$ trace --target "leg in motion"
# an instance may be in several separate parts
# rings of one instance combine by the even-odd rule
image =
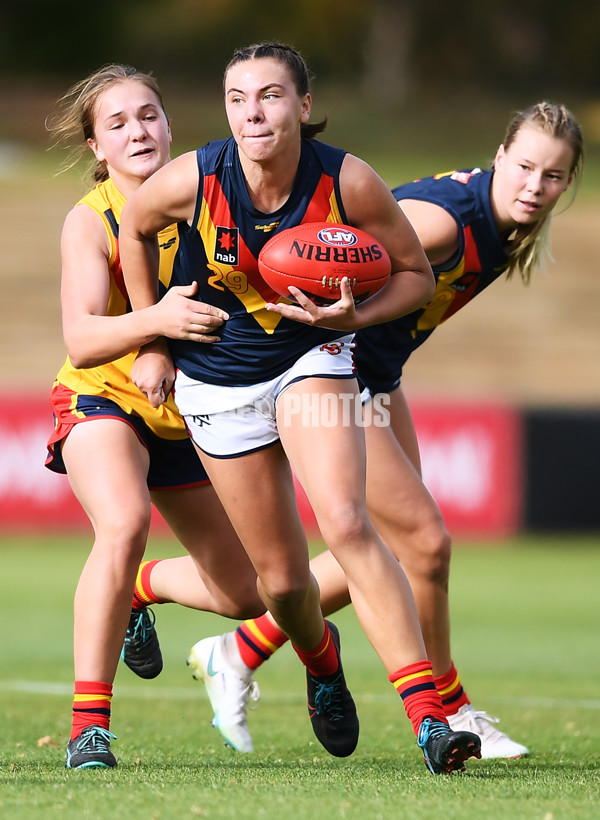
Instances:
[[[203,463],[258,575],[258,590],[263,603],[273,615],[280,629],[290,636],[295,651],[316,683],[330,683],[332,677],[337,676],[335,714],[329,713],[324,706],[319,709],[319,719],[311,723],[317,737],[330,753],[340,757],[351,754],[357,743],[359,730],[354,703],[344,683],[339,650],[329,625],[324,621],[319,604],[318,587],[309,570],[308,547],[296,505],[294,487],[288,462],[282,446],[278,443],[261,451],[231,459],[215,459],[202,455]],[[224,716],[220,712],[215,716],[223,733]],[[323,720],[331,720],[327,732],[319,729]],[[344,695],[341,713],[336,697],[340,692]],[[248,487],[254,488],[251,497],[247,492]]]
[[[353,604],[362,627],[386,669],[390,680],[399,691],[416,736],[420,736],[422,723],[427,720],[438,726],[436,736],[453,734],[451,755],[432,750],[430,758],[435,759],[440,771],[462,770],[466,758],[479,755],[480,742],[477,736],[469,732],[451,733],[433,679],[432,667],[427,658],[412,590],[399,563],[381,540],[368,516],[365,494],[366,470],[366,451],[363,433],[358,425],[340,423],[327,427],[280,429],[283,445],[313,508],[324,540],[344,571]],[[338,420],[347,418],[342,405],[342,393],[324,380],[308,379],[291,387],[282,398],[285,411],[285,399],[310,390],[317,396],[327,393],[330,401],[337,394],[340,406],[336,408]],[[348,395],[357,397],[355,383],[348,382]],[[429,738],[424,746],[429,750]]]
[[[73,491],[90,519],[95,533],[94,544],[81,574],[74,600],[74,646],[75,688],[73,704],[73,719],[66,764],[70,768],[113,767],[117,763],[110,749],[110,719],[113,682],[131,610],[131,602],[136,572],[144,552],[150,520],[150,499],[146,484],[148,454],[129,425],[115,419],[98,419],[76,425],[62,445],[63,455]]]

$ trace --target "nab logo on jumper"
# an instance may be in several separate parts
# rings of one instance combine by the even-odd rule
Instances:
[[[238,228],[229,228],[218,226],[216,228],[216,234],[214,254],[214,261],[234,266],[238,265],[239,253],[238,255],[239,239],[239,232]]]

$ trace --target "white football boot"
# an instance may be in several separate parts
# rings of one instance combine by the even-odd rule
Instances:
[[[515,759],[529,755],[529,750],[524,746],[514,741],[505,734],[494,727],[494,724],[500,723],[498,718],[490,715],[484,711],[477,711],[471,704],[464,704],[456,714],[448,717],[449,726],[455,731],[470,731],[478,735],[481,740],[481,759],[501,758],[508,759]]]
[[[220,730],[226,745],[237,751],[248,753],[253,752],[253,744],[247,725],[247,708],[250,700],[257,704],[260,697],[258,685],[253,678],[254,671],[243,662],[236,644],[235,633],[231,632],[218,636],[206,638],[198,642],[192,647],[187,662],[192,669],[194,678],[203,681],[214,712],[212,725]]]

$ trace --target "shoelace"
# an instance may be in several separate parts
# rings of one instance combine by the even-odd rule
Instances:
[[[250,702],[249,709],[252,711],[258,708],[259,703],[261,694],[258,683],[254,679],[250,684],[248,696]]]
[[[468,720],[469,729],[480,736],[484,736],[489,739],[501,737],[502,733],[492,725],[500,722],[499,718],[489,714],[484,711],[473,710],[466,713]]]
[[[421,742],[426,743],[431,739],[436,739],[446,735],[450,730],[448,726],[444,722],[429,719],[426,723],[424,720],[421,726],[420,733],[423,732],[424,736]]]
[[[129,626],[125,638],[125,642],[135,642],[140,641],[143,645],[147,640],[149,634],[153,629],[155,621],[155,616],[152,610],[145,609],[140,611],[139,615],[136,619],[132,634]]]
[[[246,716],[246,710],[252,711],[258,708],[258,704],[260,699],[260,690],[257,682],[254,679],[247,683],[241,679],[245,683],[242,690],[233,715],[239,722],[245,722]]]
[[[78,752],[95,752],[106,753],[110,751],[110,740],[117,738],[111,732],[100,727],[93,727],[93,729],[83,732],[80,737],[76,747]]]
[[[343,718],[343,712],[341,700],[341,689],[339,681],[335,681],[328,683],[318,683],[316,689],[314,699],[316,713],[320,715],[326,713],[331,721],[335,722]]]
[[[441,721],[428,717],[423,720],[419,729],[417,741],[418,746],[422,749],[426,765],[433,774],[438,774],[445,770],[449,771],[439,759],[436,752],[440,751],[435,745],[433,749],[428,748],[431,740],[435,741],[440,739],[452,731],[449,726]],[[453,769],[463,770],[467,767],[461,766],[453,766]]]
[[[473,712],[468,712],[472,724],[476,726],[477,719],[481,719],[489,723],[497,724],[501,721],[498,717],[491,715],[485,711],[474,710]]]

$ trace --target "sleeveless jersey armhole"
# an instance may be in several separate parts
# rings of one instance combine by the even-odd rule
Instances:
[[[199,175],[198,188],[197,195],[193,217],[190,229],[195,230],[199,223],[202,212],[204,201],[204,196],[203,196],[205,172],[203,152],[202,149],[197,149],[196,154],[197,163]]]
[[[108,265],[111,270],[118,256],[118,240],[119,226],[117,221],[111,208],[102,211],[92,203],[85,200],[85,197],[76,205],[83,205],[89,208],[100,217],[104,226],[109,243],[109,250]]]

